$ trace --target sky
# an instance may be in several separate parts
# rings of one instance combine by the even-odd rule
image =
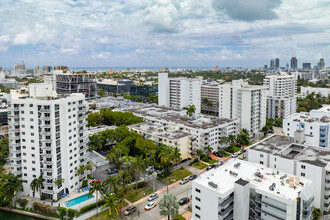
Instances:
[[[260,67],[265,64],[269,65],[270,59],[280,57],[280,66],[285,66],[293,55],[298,58],[298,67],[304,62],[311,62],[313,67],[320,58],[325,58],[326,67],[330,58],[330,0],[143,0],[0,0],[0,66],[7,67],[13,67],[15,63],[25,62],[28,67],[39,65],[66,65],[70,67],[209,67],[217,65],[221,67],[229,66],[240,67]]]

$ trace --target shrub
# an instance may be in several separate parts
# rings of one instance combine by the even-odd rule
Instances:
[[[26,199],[19,199],[15,201],[17,202],[15,203],[18,203],[20,207],[24,210],[25,210],[26,205],[28,204],[28,200]]]
[[[60,218],[62,219],[66,214],[66,210],[68,210],[64,207],[57,207],[57,208],[59,212]]]
[[[196,157],[193,161],[193,163],[195,163],[199,162],[199,159],[197,158]]]
[[[226,148],[225,147],[225,151],[229,152],[230,153],[234,153],[235,152],[235,148],[231,146]]]
[[[81,208],[80,211],[79,215],[80,214],[81,214],[89,211],[95,208],[96,208],[97,204],[96,206],[96,203],[91,203],[93,204],[90,204]],[[98,203],[98,205],[99,207],[105,204],[105,201],[104,200],[100,200]]]
[[[37,213],[40,211],[39,204],[40,203],[34,202],[32,206],[33,211]]]
[[[77,210],[73,209],[68,209],[68,217],[71,219],[73,219],[77,213]]]
[[[209,156],[204,156],[202,159],[203,161],[208,162],[213,159]]]
[[[147,185],[145,181],[141,181],[143,182],[138,182],[137,187],[140,188],[146,187],[146,185]]]
[[[52,206],[51,206],[47,208],[47,213],[52,216],[57,216],[57,214],[56,207]]]
[[[87,176],[88,179],[94,179],[94,177],[89,174]]]
[[[41,200],[45,200],[46,199],[45,195],[42,195],[41,198]]]
[[[86,179],[85,178],[82,182],[82,186],[80,187],[84,188],[82,187],[87,187],[88,185],[88,180]]]

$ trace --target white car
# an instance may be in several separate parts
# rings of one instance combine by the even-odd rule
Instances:
[[[148,199],[148,201],[151,201],[157,198],[158,198],[158,194],[156,193],[154,193],[150,195]]]
[[[238,153],[233,153],[231,156],[231,158],[236,158],[238,155]]]
[[[157,206],[157,204],[154,200],[153,202],[149,202],[145,207],[145,211],[146,209],[148,211]]]
[[[183,178],[185,179],[181,179],[180,184],[182,185],[189,182],[189,178]]]

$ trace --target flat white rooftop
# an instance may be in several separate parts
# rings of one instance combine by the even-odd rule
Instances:
[[[197,178],[196,183],[215,191],[225,196],[229,194],[233,191],[234,185],[235,182],[240,179],[250,182],[250,187],[256,190],[259,190],[287,200],[295,200],[299,196],[298,194],[306,185],[310,185],[312,182],[311,180],[300,178],[280,171],[277,175],[277,171],[266,167],[262,165],[248,162],[237,159],[231,159],[222,166],[211,170],[203,174]],[[275,182],[275,186],[273,192],[269,187]],[[211,181],[215,184],[210,184]]]

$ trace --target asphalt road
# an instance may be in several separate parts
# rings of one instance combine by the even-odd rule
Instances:
[[[148,211],[144,210],[144,208],[148,203],[148,201],[147,201],[137,205],[137,211],[132,214],[131,215],[126,217],[127,219],[142,220],[149,220],[160,219],[164,217],[160,215],[158,205],[154,208]],[[173,194],[177,199],[177,201],[184,197],[191,197],[191,189],[192,185],[191,181],[183,185],[179,185],[170,189],[169,188],[169,193]],[[158,198],[155,200],[158,204],[160,200],[166,192],[165,192],[161,194],[160,194]],[[189,203],[183,206],[180,206],[179,211],[179,212],[188,206]]]

